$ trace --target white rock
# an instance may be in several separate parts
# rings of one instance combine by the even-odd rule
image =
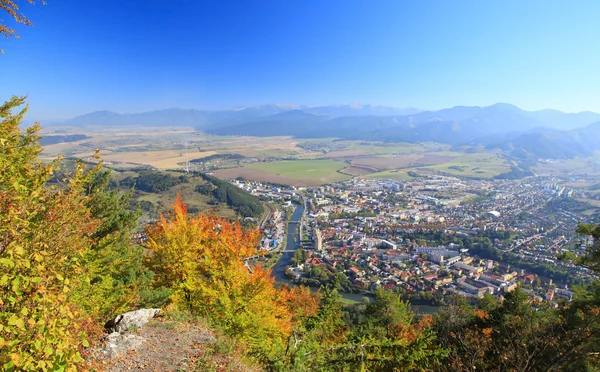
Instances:
[[[132,329],[137,329],[142,327],[146,324],[153,318],[159,314],[160,309],[141,309],[134,311],[128,312],[118,316],[109,322],[107,323],[106,327],[111,329],[114,332],[121,332],[126,331]]]
[[[143,337],[131,334],[125,334],[123,335],[117,332],[113,332],[107,336],[106,341],[104,348],[104,352],[109,358],[117,357],[121,354],[125,353],[129,351],[134,350],[140,346],[146,341]]]

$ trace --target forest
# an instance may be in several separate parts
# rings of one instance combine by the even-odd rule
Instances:
[[[247,193],[230,183],[209,175],[200,172],[201,177],[207,182],[202,185],[198,185],[195,190],[199,193],[206,195],[212,195],[218,202],[225,203],[236,211],[240,216],[258,218],[263,214],[264,210],[263,204],[258,198]]]
[[[211,161],[216,160],[238,160],[243,159],[246,157],[244,155],[238,154],[232,153],[234,154],[216,154],[210,155],[206,157],[194,159],[190,160],[189,163],[202,163]]]
[[[187,177],[183,175],[177,177],[169,174],[153,171],[142,171],[138,177],[127,177],[120,181],[119,182],[119,187],[130,188],[151,193],[159,193],[167,190],[181,183],[187,183],[188,181]]]

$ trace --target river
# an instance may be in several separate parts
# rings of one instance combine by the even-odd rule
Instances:
[[[292,252],[284,252],[281,257],[273,267],[272,272],[276,282],[283,283],[292,286],[296,285],[289,280],[285,274],[285,268],[288,264],[294,253]],[[285,250],[290,251],[298,249],[300,245],[300,241],[299,222],[290,222],[287,227],[286,234],[286,243]],[[438,307],[430,305],[411,305],[415,312],[425,314],[432,314],[438,312]],[[360,302],[365,297],[371,299],[374,297],[371,293],[370,295],[340,292],[343,298]],[[300,221],[304,212],[304,205],[295,202],[296,208],[292,216],[291,221]]]

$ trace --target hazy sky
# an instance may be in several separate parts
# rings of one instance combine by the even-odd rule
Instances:
[[[356,102],[431,109],[460,105],[487,105],[497,102],[509,102],[526,109],[557,108],[565,111],[600,110],[600,1],[504,0],[383,1],[321,0],[228,1],[220,0],[47,0],[48,5],[34,7],[24,4],[21,9],[35,24],[34,28],[17,27],[22,37],[18,40],[0,40],[0,49],[7,50],[0,58],[0,99],[4,100],[13,94],[29,94],[31,118],[46,119],[61,118],[103,109],[126,113],[173,107],[206,109],[273,103],[316,105]]]

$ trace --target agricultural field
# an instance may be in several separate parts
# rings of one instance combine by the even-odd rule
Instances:
[[[447,174],[459,177],[474,178],[491,178],[511,170],[510,164],[504,159],[495,154],[483,153],[474,153],[472,154],[465,154],[455,158],[448,162],[441,164],[422,167],[424,169],[428,169]]]
[[[240,177],[247,179],[300,186],[314,186],[341,181],[357,176],[379,179],[389,178],[403,180],[411,178],[406,172],[413,170],[420,172],[436,172],[470,178],[489,178],[510,170],[510,166],[504,159],[477,148],[466,148],[453,152],[449,146],[433,143],[384,143],[380,142],[340,140],[334,138],[302,139],[286,136],[272,137],[226,136],[210,135],[184,127],[159,128],[155,127],[115,128],[106,129],[50,127],[46,134],[84,134],[88,137],[79,141],[47,145],[42,156],[49,160],[60,154],[89,161],[97,148],[106,166],[122,171],[143,166],[161,170],[181,170],[185,167],[186,155],[188,160],[200,159],[217,154],[241,154],[247,159],[235,164],[218,165],[220,169],[213,172],[217,177],[226,179]],[[567,161],[559,164],[541,164],[535,171],[579,171],[574,162]],[[196,164],[190,164],[190,170],[203,170]]]
[[[422,154],[414,154],[390,156],[372,156],[362,157],[344,158],[345,161],[350,162],[353,166],[366,167],[372,168],[376,171],[380,171],[396,169],[413,168],[430,165],[444,164],[450,162],[455,158],[465,154],[456,153],[452,156],[448,155],[441,155],[434,153]]]
[[[346,164],[338,161],[330,160],[283,160],[285,161],[263,162],[249,164],[243,167],[217,171],[214,174],[221,178],[231,178],[242,177],[253,180],[259,180],[277,183],[283,183],[298,186],[314,186],[342,181],[351,177],[337,172],[346,166]]]
[[[220,136],[208,135],[189,128],[162,128],[150,127],[98,129],[91,128],[49,127],[43,134],[48,135],[84,134],[90,137],[79,141],[60,143],[45,146],[42,156],[46,161],[61,155],[89,160],[96,150],[100,150],[100,156],[109,166],[120,169],[125,169],[145,165],[160,169],[183,169],[185,165],[185,154],[187,149],[189,159],[197,159],[215,154],[236,153],[251,158],[255,157],[260,159],[275,158],[313,158],[321,153],[307,151],[296,146],[299,140],[289,137],[268,137]]]
[[[388,179],[402,181],[409,181],[413,179],[413,177],[409,175],[406,171],[402,170],[387,170],[381,172],[373,173],[369,174],[363,177],[370,179]]]
[[[378,169],[366,166],[363,166],[351,165],[339,171],[344,174],[346,174],[352,176],[361,176],[371,174],[379,171],[378,170]]]
[[[338,158],[347,157],[387,155],[397,155],[418,154],[431,151],[441,151],[449,148],[447,147],[449,146],[431,143],[386,143],[376,142],[354,141],[335,141],[335,145],[340,146],[344,146],[344,148],[340,150],[331,151],[323,155],[324,158]]]
[[[186,157],[185,150],[164,150],[162,151],[125,152],[110,152],[105,155],[101,151],[101,156],[107,165],[113,164],[118,166],[131,167],[142,165],[149,165],[158,169],[179,169],[185,166]],[[187,159],[197,159],[216,154],[213,150],[201,152],[197,151],[188,151]]]

